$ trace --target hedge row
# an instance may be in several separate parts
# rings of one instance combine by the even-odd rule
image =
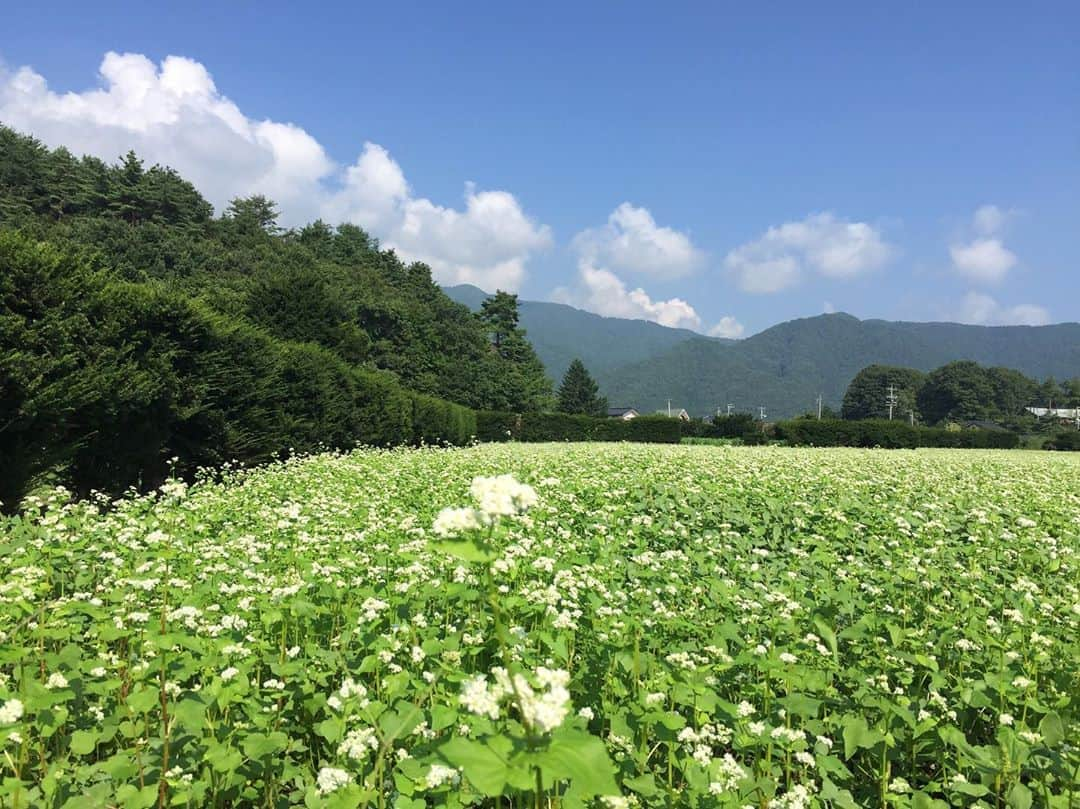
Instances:
[[[1063,451],[1080,451],[1080,431],[1071,431],[1057,434],[1054,438],[1045,442],[1044,447],[1047,449]]]
[[[628,420],[556,413],[532,413],[518,414],[503,412],[480,411],[476,415],[476,435],[479,440],[492,442],[513,440],[527,442],[572,441],[628,441],[654,443],[678,443],[681,439],[681,422],[677,419],[660,416],[643,416]]]
[[[321,346],[280,340],[245,322],[220,315],[204,304],[155,284],[118,282],[88,267],[76,258],[17,236],[0,236],[0,386],[5,390],[0,405],[0,503],[13,510],[28,490],[41,483],[63,483],[82,495],[93,489],[115,494],[133,485],[143,490],[158,485],[174,469],[184,475],[199,466],[217,466],[226,462],[259,463],[280,455],[367,444],[384,446],[415,443],[468,443],[476,432],[475,414],[465,407],[407,391],[388,373],[354,367]]]
[[[1016,433],[990,430],[964,430],[954,431],[938,428],[915,427],[900,421],[876,420],[826,420],[799,419],[780,422],[776,425],[776,436],[794,445],[900,448],[933,447],[1010,449],[1020,446],[1020,437]]]

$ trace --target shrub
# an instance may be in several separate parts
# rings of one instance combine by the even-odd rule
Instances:
[[[682,421],[664,416],[645,416],[627,420],[594,417],[561,413],[535,413],[517,414],[493,411],[477,412],[477,438],[482,441],[498,441],[517,440],[527,442],[570,441],[627,441],[661,443],[678,443],[682,436]]]
[[[425,443],[430,444],[447,443],[457,445],[467,444],[476,433],[477,428],[476,415],[471,409],[426,395],[414,394],[412,398],[413,410],[412,414],[413,444]]]
[[[901,448],[933,447],[980,448],[1014,448],[1020,445],[1019,435],[1005,431],[979,430],[961,430],[951,431],[946,429],[917,427],[897,420],[865,420],[859,421],[798,419],[781,422],[777,425],[777,435],[793,445]]]
[[[1057,434],[1053,439],[1047,441],[1044,445],[1046,449],[1065,451],[1080,451],[1080,431],[1070,431]]]

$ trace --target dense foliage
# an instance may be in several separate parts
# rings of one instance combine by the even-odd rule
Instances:
[[[580,359],[574,358],[562,379],[557,396],[557,411],[564,413],[603,417],[607,415],[608,401],[600,395],[598,386]]]
[[[1077,377],[1080,366],[1080,323],[1067,323],[1037,327],[991,327],[941,323],[913,323],[862,320],[840,313],[784,322],[745,339],[727,342],[693,336],[615,368],[586,351],[595,331],[602,333],[602,324],[587,330],[564,325],[556,336],[530,322],[530,333],[538,341],[550,341],[559,335],[570,346],[582,346],[579,352],[611,402],[646,412],[663,407],[668,397],[695,415],[704,415],[732,403],[737,409],[755,412],[763,405],[771,419],[791,418],[815,408],[818,396],[823,395],[825,405],[839,408],[847,387],[859,371],[874,364],[915,368],[926,372],[955,360],[972,359],[984,366],[1012,368],[1036,379]]]
[[[174,171],[156,166],[147,169],[132,152],[116,165],[51,149],[0,125],[0,455],[6,468],[0,479],[0,499],[10,508],[30,485],[50,474],[81,491],[94,487],[117,493],[129,485],[153,486],[161,481],[174,455],[182,472],[204,463],[264,460],[279,452],[417,440],[465,442],[472,433],[471,415],[456,405],[529,411],[550,404],[551,385],[517,322],[516,297],[497,295],[491,312],[478,317],[442,294],[425,264],[405,264],[356,226],[315,223],[294,231],[278,228],[275,204],[261,196],[236,200],[216,219],[208,203]]]
[[[477,422],[477,438],[482,441],[510,441],[539,442],[562,441],[633,441],[651,443],[678,443],[682,436],[682,421],[664,416],[642,416],[628,420],[562,413],[533,413],[519,414],[495,411],[481,411],[476,414]]]
[[[1018,433],[1002,430],[975,429],[954,430],[916,426],[897,420],[871,420],[853,421],[834,419],[797,419],[776,423],[775,436],[793,445],[824,447],[878,447],[891,449],[926,447],[955,448],[986,448],[1011,449],[1019,446],[1020,440]]]
[[[186,488],[172,481],[150,497],[123,500],[106,509],[55,492],[23,518],[0,521],[0,551],[11,563],[0,589],[0,726],[5,751],[0,796],[5,805],[66,807],[229,806],[583,806],[603,794],[602,805],[788,808],[1004,806],[1063,809],[1075,800],[1080,662],[1080,504],[1074,455],[654,446],[610,445],[488,445],[464,450],[366,451],[291,460]]]
[[[906,418],[916,407],[916,395],[926,381],[926,374],[914,369],[872,364],[859,372],[850,383],[844,395],[841,411],[843,419],[884,419],[892,416]],[[888,405],[890,389],[895,397],[891,414]]]

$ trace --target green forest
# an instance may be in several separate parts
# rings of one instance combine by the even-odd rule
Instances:
[[[474,409],[536,411],[554,403],[552,386],[517,321],[516,296],[497,293],[476,314],[442,294],[426,264],[405,263],[357,226],[317,221],[298,229],[281,228],[275,204],[262,196],[234,200],[219,216],[193,186],[170,168],[148,166],[130,152],[115,165],[44,146],[36,140],[0,126],[0,454],[7,466],[0,478],[0,501],[9,509],[36,484],[63,483],[81,494],[153,487],[174,471],[182,474],[230,462],[249,463],[320,448],[429,442],[465,443],[475,432]]]

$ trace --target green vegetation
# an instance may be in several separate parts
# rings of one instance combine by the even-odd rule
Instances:
[[[1066,807],[1077,798],[1080,632],[1078,456],[1070,454],[912,452],[624,445],[489,445],[473,448],[354,452],[296,458],[186,486],[172,480],[148,497],[72,504],[56,490],[21,517],[0,520],[0,553],[13,562],[0,588],[0,732],[5,740],[0,797],[5,806],[91,807],[208,806],[409,807],[444,806],[843,807]]]
[[[506,412],[481,411],[477,413],[477,438],[482,441],[513,441],[536,442],[565,441],[632,441],[652,443],[677,443],[681,440],[683,424],[677,419],[664,416],[643,416],[628,420],[561,413],[537,413],[517,414]]]
[[[726,343],[695,336],[621,366],[606,365],[583,348],[579,351],[608,399],[646,412],[661,408],[669,398],[695,415],[704,415],[733,402],[738,409],[755,413],[763,405],[770,419],[792,418],[813,409],[820,393],[825,405],[839,410],[848,385],[863,368],[876,364],[913,368],[926,372],[956,360],[970,359],[983,365],[1013,368],[1034,379],[1075,377],[1080,366],[1080,324],[1073,323],[1039,327],[986,327],[939,323],[898,323],[875,320],[861,321],[846,314],[834,314],[785,322],[745,339]],[[591,332],[564,325],[559,330],[569,345],[588,346]],[[530,332],[539,349],[542,340],[554,339],[535,324],[530,324]]]
[[[599,395],[598,387],[579,358],[575,359],[568,368],[558,391],[557,410],[563,413],[584,415],[605,418],[608,407],[607,399]]]
[[[1012,449],[1020,446],[1020,437],[1017,433],[1003,430],[931,428],[911,425],[901,420],[866,420],[856,421],[832,419],[798,419],[776,423],[775,428],[776,437],[797,446],[836,447],[876,447],[896,449],[911,449],[919,447]]]
[[[201,465],[263,462],[278,454],[357,445],[469,440],[475,429],[469,408],[538,410],[551,403],[551,385],[517,323],[515,296],[496,296],[480,317],[443,295],[425,264],[405,264],[355,226],[316,222],[294,231],[278,228],[275,204],[262,197],[235,200],[219,218],[191,185],[166,167],[145,168],[132,152],[117,166],[55,150],[0,126],[0,454],[5,468],[0,480],[0,501],[10,510],[33,485],[61,481],[83,494],[94,488],[117,494],[132,485],[151,489],[172,469],[186,475]]]

